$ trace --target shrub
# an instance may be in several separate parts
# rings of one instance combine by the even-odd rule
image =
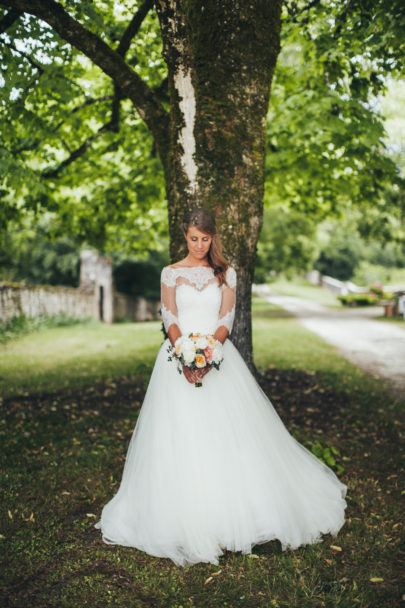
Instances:
[[[373,305],[379,300],[375,294],[367,293],[361,294],[354,294],[342,295],[338,296],[338,300],[340,300],[344,306],[364,306]]]
[[[383,289],[381,285],[374,285],[369,288],[370,293],[375,294],[376,296],[381,298],[384,297],[384,293]]]

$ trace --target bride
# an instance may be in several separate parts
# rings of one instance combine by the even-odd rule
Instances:
[[[129,445],[119,491],[105,506],[95,527],[101,529],[103,542],[134,547],[154,556],[170,558],[178,566],[188,566],[200,562],[220,563],[218,559],[226,550],[251,553],[254,545],[278,539],[283,550],[322,541],[322,533],[336,535],[343,525],[347,486],[340,482],[334,472],[291,436],[229,337],[235,313],[236,272],[223,258],[214,218],[208,211],[198,208],[186,214],[182,226],[189,254],[181,261],[163,268],[161,276],[161,307],[163,323],[168,336],[160,347],[139,416]],[[179,375],[176,362],[168,359],[168,351],[179,336],[190,332],[211,333],[223,344],[223,361],[219,370],[211,366],[193,371],[186,366]],[[195,383],[200,381],[203,387],[195,389]]]

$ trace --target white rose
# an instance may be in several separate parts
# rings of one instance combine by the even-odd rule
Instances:
[[[185,361],[185,364],[188,365],[192,363],[194,361],[195,357],[195,350],[194,346],[190,349],[191,348],[187,348],[183,349],[182,353]]]
[[[201,349],[205,349],[208,345],[209,344],[208,340],[204,337],[200,337],[196,342],[196,344],[197,348]]]
[[[212,359],[214,363],[220,363],[223,357],[222,354],[222,348],[217,346],[213,349]]]
[[[189,338],[185,337],[182,337],[183,341],[182,342],[182,350],[195,350],[195,345],[193,341]]]

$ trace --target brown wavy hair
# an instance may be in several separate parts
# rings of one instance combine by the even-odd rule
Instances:
[[[227,285],[226,278],[226,271],[229,265],[222,253],[222,245],[220,236],[217,232],[215,219],[211,212],[203,208],[193,208],[185,213],[182,223],[182,231],[186,237],[190,226],[194,226],[202,232],[212,237],[211,244],[207,256],[208,263],[214,269],[214,274],[218,279],[219,286],[224,284]]]

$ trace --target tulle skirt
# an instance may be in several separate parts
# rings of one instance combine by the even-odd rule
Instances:
[[[94,525],[101,530],[104,543],[134,547],[154,556],[169,558],[178,566],[188,566],[200,562],[218,563],[224,549],[251,554],[253,546],[275,539],[279,540],[283,550],[322,541],[322,533],[336,535],[344,523],[346,487],[330,469],[290,435],[271,403],[256,381],[235,346],[228,338],[224,344],[224,358],[220,370],[212,369],[203,379],[203,387],[197,388],[178,373],[175,361],[167,361],[169,339],[160,347],[142,407],[129,445],[119,491],[103,508],[100,520]]]

